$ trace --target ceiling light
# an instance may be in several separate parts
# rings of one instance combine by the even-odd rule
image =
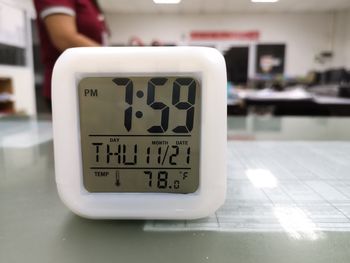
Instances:
[[[275,3],[279,1],[280,0],[251,0],[251,2],[256,3]]]
[[[159,4],[178,4],[182,1],[180,0],[153,0],[154,3]]]

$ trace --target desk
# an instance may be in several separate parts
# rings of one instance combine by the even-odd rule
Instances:
[[[59,200],[55,187],[51,123],[47,121],[23,120],[0,120],[0,262],[8,263],[27,262],[63,263],[98,262],[230,262],[248,263],[253,262],[287,262],[348,263],[350,259],[350,161],[350,142],[340,140],[331,132],[315,141],[304,140],[301,124],[316,121],[309,119],[299,121],[300,133],[281,141],[259,141],[261,130],[251,130],[250,141],[229,141],[228,146],[229,169],[228,196],[226,203],[216,214],[209,218],[195,221],[96,221],[83,219],[71,213]],[[245,119],[229,118],[229,134],[238,136],[243,133],[235,124],[241,125]],[[270,121],[276,133],[279,128],[271,117]],[[335,126],[333,120],[315,120]],[[338,120],[339,128],[344,124],[344,120]],[[281,119],[281,128],[286,119]]]
[[[350,116],[350,99],[345,98],[321,96],[309,93],[300,88],[295,89],[282,92],[278,92],[267,89],[261,91],[245,90],[238,93],[241,100],[247,107],[249,112],[249,107],[272,107],[274,116]],[[246,113],[245,109],[236,105],[231,104],[228,100],[228,115],[241,115]]]
[[[273,113],[277,116],[287,116],[285,115],[294,116],[350,116],[350,99],[332,97],[314,96],[313,98],[307,99],[280,99],[258,98],[250,97],[245,99],[247,106],[272,106],[275,108]]]

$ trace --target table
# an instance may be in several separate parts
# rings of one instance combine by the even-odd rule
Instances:
[[[236,102],[232,105],[232,101],[228,100],[228,115],[245,115],[252,108],[258,111],[262,108],[271,108],[270,111],[272,111],[275,116],[350,116],[350,99],[348,98],[333,97],[314,94],[310,93],[299,87],[287,91],[279,92],[268,89],[257,91],[249,90],[239,91],[239,96],[241,103]],[[242,107],[243,101],[246,107]]]
[[[251,262],[350,262],[350,163],[350,133],[345,133],[342,137],[328,126],[349,127],[350,119],[306,118],[292,119],[286,118],[274,119],[261,119],[251,116],[245,119],[229,118],[229,135],[233,138],[228,143],[229,172],[228,177],[228,197],[224,206],[214,215],[206,219],[191,221],[105,221],[86,220],[73,214],[60,202],[55,188],[51,121],[40,121],[27,119],[13,120],[0,120],[0,262],[43,262],[47,263],[112,262]],[[310,134],[302,132],[314,123],[317,129],[321,122],[326,131],[317,135],[317,140],[308,140]],[[260,123],[260,127],[272,127],[278,141],[271,139],[271,131],[250,129],[252,122]],[[282,128],[293,123],[299,125],[300,132],[286,135]]]
[[[318,96],[315,96],[311,99],[272,99],[266,98],[262,99],[260,98],[256,99],[253,97],[246,98],[245,101],[247,107],[256,106],[264,106],[262,107],[270,106],[274,107],[274,114],[277,116],[343,116],[350,116],[350,99]]]

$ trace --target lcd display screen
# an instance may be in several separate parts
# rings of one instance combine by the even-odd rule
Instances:
[[[201,93],[201,80],[192,76],[123,76],[121,77],[87,77],[81,80],[78,88],[83,178],[84,187],[90,192],[132,192],[193,193],[199,188],[200,137]]]

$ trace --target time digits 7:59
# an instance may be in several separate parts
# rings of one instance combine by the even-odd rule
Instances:
[[[184,125],[178,125],[171,130],[175,133],[187,133],[191,132],[193,128],[195,107],[196,87],[197,86],[196,82],[193,78],[183,77],[179,77],[174,80],[172,84],[172,105],[174,106],[179,110],[186,110],[186,119]],[[155,101],[155,97],[156,87],[167,85],[169,84],[170,79],[163,77],[150,78],[147,84],[147,103],[152,109],[161,111],[161,116],[160,125],[153,125],[146,130],[150,133],[163,133],[168,130],[169,122],[169,105],[167,105],[161,101]],[[128,105],[124,112],[124,126],[129,133],[132,128],[133,105],[134,89],[134,82],[129,78],[114,78],[113,81],[117,86],[125,87],[125,101]],[[187,101],[180,101],[180,92],[183,87],[188,87],[188,92]]]

